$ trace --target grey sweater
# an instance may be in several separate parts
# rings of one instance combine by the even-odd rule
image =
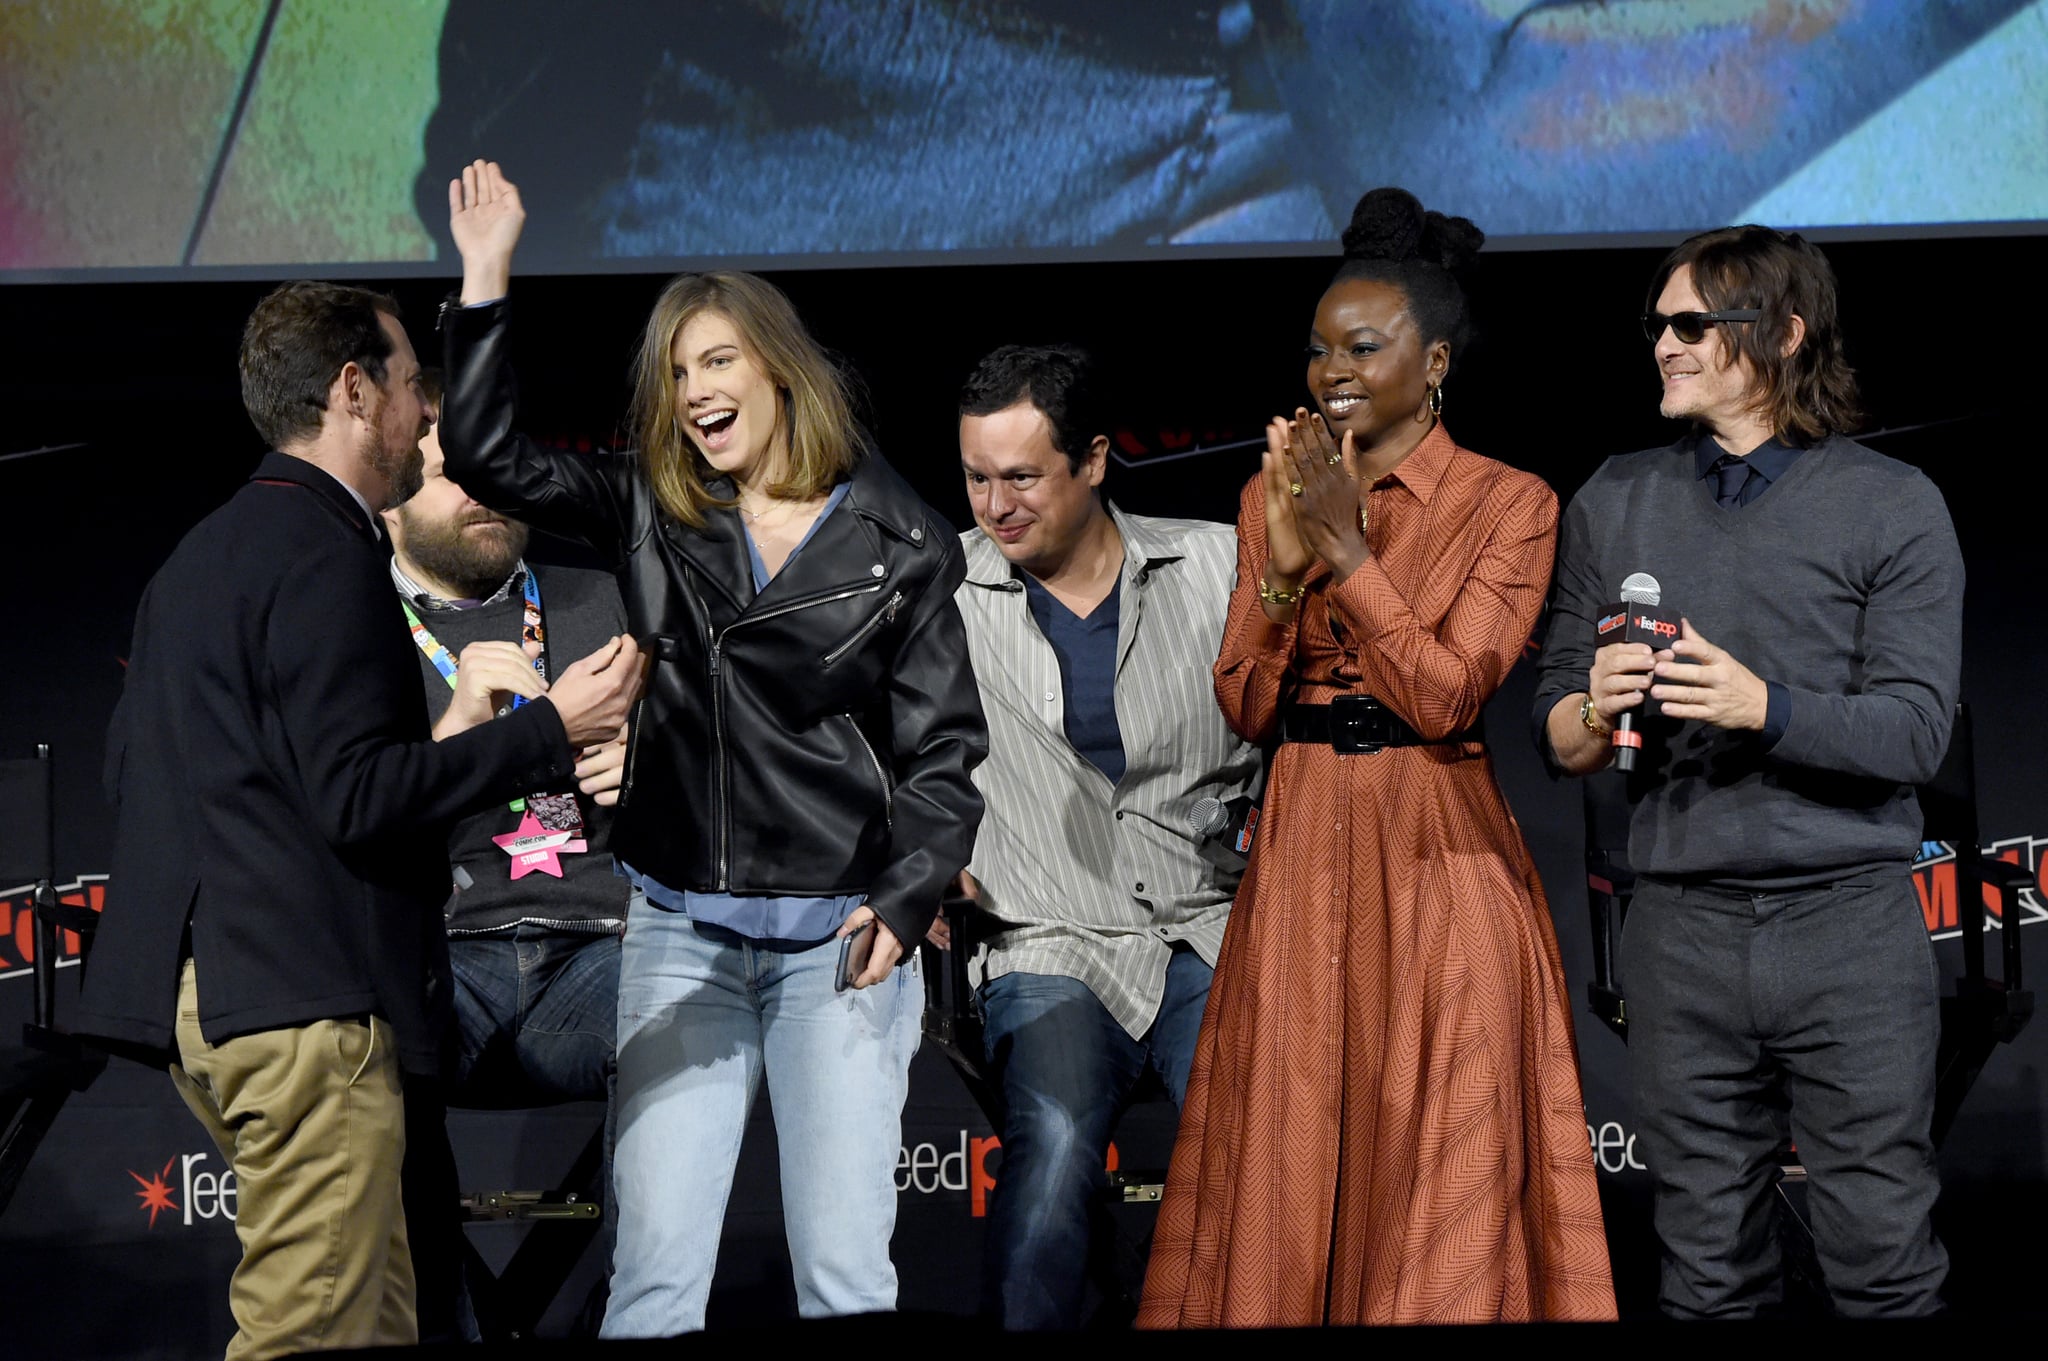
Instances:
[[[1939,491],[1918,471],[1839,436],[1807,450],[1763,495],[1736,511],[1715,505],[1711,480],[1697,478],[1690,437],[1671,447],[1609,459],[1579,493],[1564,516],[1533,714],[1537,745],[1554,765],[1545,720],[1561,697],[1587,689],[1597,615],[1631,572],[1649,572],[1699,633],[1788,694],[1789,718],[1780,740],[1660,718],[1644,721],[1645,745],[1628,786],[1633,809],[1628,855],[1638,873],[1758,890],[1814,885],[1878,867],[1906,868],[1921,837],[1915,785],[1931,778],[1945,753],[1958,689],[1964,572],[1954,529]]]

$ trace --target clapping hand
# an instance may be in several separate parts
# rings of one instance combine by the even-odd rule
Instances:
[[[1312,562],[1320,559],[1340,582],[1369,555],[1361,520],[1354,445],[1349,431],[1340,445],[1332,441],[1322,417],[1298,407],[1293,419],[1275,418],[1267,428],[1267,449],[1262,458],[1263,495],[1268,544],[1267,584],[1283,593],[1296,590]]]
[[[1322,416],[1297,407],[1294,419],[1287,423],[1287,450],[1295,481],[1304,489],[1293,505],[1299,533],[1307,548],[1329,567],[1335,580],[1344,580],[1369,554],[1363,527],[1353,436],[1347,430],[1340,445],[1332,441]]]

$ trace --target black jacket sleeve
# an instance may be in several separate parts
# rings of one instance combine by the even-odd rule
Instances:
[[[473,811],[487,802],[540,788],[573,769],[573,756],[559,714],[545,697],[522,706],[512,714],[442,741],[420,741],[406,719],[423,711],[417,671],[387,583],[361,570],[366,557],[358,545],[341,544],[301,555],[282,575],[265,620],[264,684],[272,690],[275,711],[313,818],[325,840],[337,847],[354,846]]]
[[[989,754],[987,729],[955,593],[965,574],[964,561],[956,537],[942,526],[931,526],[927,534],[947,550],[942,567],[920,596],[888,682],[892,753],[897,777],[889,862],[870,887],[868,903],[909,952],[929,929],[948,884],[968,862],[985,805],[969,774]]]
[[[446,475],[479,502],[540,529],[590,546],[613,568],[620,565],[634,535],[635,478],[632,456],[612,453],[574,454],[548,449],[517,430],[517,387],[510,357],[509,302],[502,300],[478,307],[444,306],[441,324],[446,381],[438,428]]]

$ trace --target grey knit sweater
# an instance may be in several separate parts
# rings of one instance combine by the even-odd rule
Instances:
[[[1964,571],[1954,529],[1939,491],[1918,471],[1838,436],[1807,450],[1763,495],[1738,510],[1714,502],[1712,480],[1697,477],[1690,436],[1675,446],[1609,459],[1577,495],[1564,517],[1533,715],[1537,744],[1552,759],[1545,719],[1560,697],[1587,689],[1597,614],[1632,572],[1648,572],[1699,632],[1789,695],[1789,718],[1780,740],[1658,718],[1644,722],[1645,746],[1628,786],[1633,807],[1628,858],[1639,873],[1761,891],[1818,884],[1879,867],[1905,869],[1921,837],[1914,785],[1931,778],[1945,752],[1958,690]]]

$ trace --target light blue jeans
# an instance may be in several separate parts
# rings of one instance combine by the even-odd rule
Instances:
[[[745,1125],[764,1074],[769,1084],[779,1149],[784,1214],[800,1313],[809,1318],[892,1310],[898,1278],[889,1255],[897,1208],[895,1177],[910,1062],[919,1042],[923,992],[913,948],[889,978],[873,988],[834,992],[838,940],[809,944],[756,941],[656,906],[634,893],[622,950],[618,1013],[615,1197],[619,1212],[605,1337],[665,1336],[702,1328],[726,1208]]]

